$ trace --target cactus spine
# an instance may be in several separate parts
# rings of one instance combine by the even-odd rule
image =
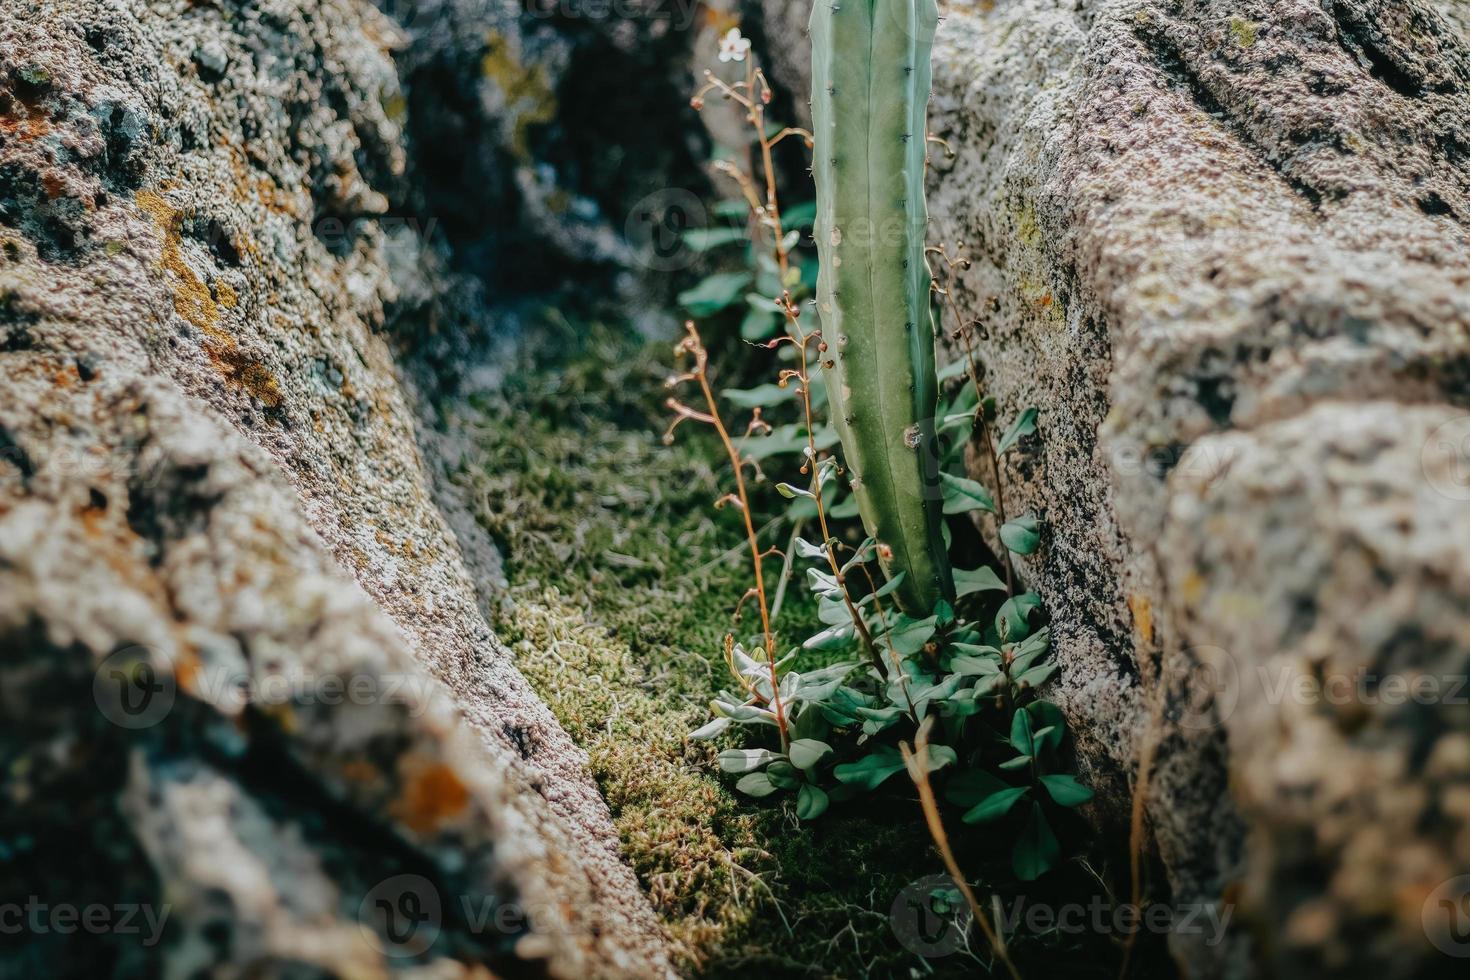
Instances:
[[[924,192],[927,105],[931,86],[931,45],[939,14],[934,0],[815,0],[810,25],[813,54],[814,173],[818,208],[814,232],[820,255],[817,301],[827,349],[823,362],[835,421],[865,528],[884,546],[886,573],[905,575],[895,594],[904,612],[926,617],[940,598],[954,600],[952,575],[942,536],[942,508],[934,421],[937,399],[933,324],[930,312],[930,273],[924,254],[928,218]]]

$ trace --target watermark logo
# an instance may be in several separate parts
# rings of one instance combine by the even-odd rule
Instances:
[[[1470,502],[1470,416],[1462,416],[1439,425],[1430,435],[1421,448],[1421,467],[1428,482],[1435,491],[1452,500]]]
[[[420,875],[402,874],[383,880],[367,893],[359,907],[359,925],[367,941],[383,955],[393,957],[413,957],[421,955],[437,940],[443,925],[442,906],[438,891],[428,879]]]
[[[938,958],[954,953],[966,945],[972,914],[949,875],[936,874],[918,880],[901,889],[891,906],[889,918],[892,931],[903,948],[921,957]]]
[[[697,195],[683,188],[665,188],[645,196],[630,211],[624,229],[625,237],[635,250],[640,264],[651,271],[668,272],[689,268],[698,259],[698,253],[687,245],[685,233],[706,226],[708,216],[703,204]]]
[[[1187,648],[1175,659],[1169,671],[1174,684],[1169,715],[1181,728],[1192,731],[1206,731],[1216,727],[1230,717],[1239,701],[1240,685],[1239,671],[1234,657],[1223,647],[1204,645]]]
[[[1424,902],[1421,913],[1422,924],[1427,938],[1436,949],[1449,956],[1460,958],[1470,958],[1470,875],[1461,875],[1441,883]]]
[[[99,710],[108,720],[122,728],[133,730],[148,728],[161,722],[173,707],[177,695],[175,675],[171,665],[161,652],[145,646],[135,645],[120,649],[107,657],[94,674],[93,696]]]

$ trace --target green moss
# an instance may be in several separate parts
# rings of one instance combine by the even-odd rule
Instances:
[[[759,968],[785,975],[905,975],[922,963],[898,944],[889,926],[888,909],[901,888],[917,878],[940,871],[914,803],[899,796],[835,810],[814,825],[798,825],[792,803],[756,803],[732,793],[713,764],[717,748],[685,737],[707,719],[707,701],[726,681],[719,651],[732,609],[747,585],[739,516],[710,506],[720,493],[716,445],[693,428],[681,428],[674,447],[661,445],[663,381],[670,355],[665,345],[637,351],[603,335],[570,364],[518,373],[518,389],[483,407],[484,460],[464,476],[483,505],[480,518],[505,551],[511,588],[495,628],[514,650],[524,674],[589,758],[622,840],[623,849],[671,934],[682,971],[720,977]],[[791,633],[816,621],[803,589],[790,590],[777,626]],[[932,962],[937,969],[975,967],[963,954]]]
[[[1239,17],[1232,17],[1230,21],[1230,31],[1232,38],[1237,45],[1243,48],[1251,48],[1257,41],[1257,24]]]

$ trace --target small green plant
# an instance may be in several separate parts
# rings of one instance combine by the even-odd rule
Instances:
[[[672,420],[666,439],[686,420],[714,428],[729,462],[733,489],[715,504],[740,509],[753,582],[737,605],[722,653],[733,683],[711,703],[713,718],[690,737],[714,740],[740,730],[746,738],[718,753],[719,764],[747,797],[793,799],[798,818],[815,821],[833,804],[883,789],[901,771],[922,779],[924,798],[952,803],[964,824],[998,824],[1012,830],[1012,867],[1018,879],[1033,880],[1057,863],[1062,852],[1054,828],[1059,812],[1086,803],[1093,794],[1066,771],[1066,727],[1060,708],[1038,695],[1057,670],[1039,596],[1020,589],[1010,555],[1031,555],[1041,547],[1043,528],[1033,515],[1007,519],[1002,484],[1006,456],[1031,450],[1038,436],[1036,408],[1024,409],[997,438],[995,402],[985,394],[973,344],[975,321],[963,322],[951,292],[931,277],[925,256],[937,253],[951,274],[964,260],[906,240],[902,252],[923,269],[922,305],[912,304],[917,280],[906,273],[890,288],[921,329],[923,344],[904,344],[898,373],[931,390],[932,443],[926,452],[904,451],[933,460],[933,490],[893,505],[904,508],[932,497],[923,534],[938,539],[938,554],[920,573],[948,578],[905,593],[916,551],[903,558],[882,534],[889,518],[866,521],[870,534],[850,533],[865,493],[844,494],[845,472],[819,411],[861,413],[894,378],[859,389],[850,383],[873,359],[838,370],[823,333],[806,327],[792,255],[797,242],[783,226],[770,150],[773,140],[794,132],[765,123],[769,89],[753,66],[742,84],[711,79],[695,100],[717,93],[745,109],[760,170],[740,175],[756,243],[764,242],[780,293],[768,300],[785,328],[762,346],[786,358],[774,384],[716,394],[708,351],[693,321],[675,350],[684,370],[670,380]],[[998,567],[950,568],[948,522],[966,522],[978,511],[995,517]],[[800,478],[773,486],[789,502],[781,519],[793,529],[787,547],[768,544],[754,512],[753,483],[772,482],[766,470],[793,456]],[[822,630],[787,638],[778,624],[786,584],[800,582],[811,592]],[[933,370],[932,299],[943,299],[967,357],[941,373]],[[968,442],[987,454],[997,481],[993,490],[963,474],[961,457]],[[727,424],[722,402],[751,413],[744,426]],[[909,107],[915,145],[925,147],[922,112]],[[759,630],[741,631],[741,615],[751,605],[759,612]],[[895,174],[923,168],[922,149],[916,164],[906,150]],[[834,399],[820,369],[850,389]],[[871,257],[836,251],[829,261],[871,262]],[[766,416],[794,409],[794,420],[775,427]],[[690,405],[676,391],[690,384],[698,390]],[[927,92],[927,50],[922,48],[924,67],[917,82]],[[910,33],[909,65],[922,53]],[[868,13],[888,10],[893,0],[877,0]],[[840,227],[818,218],[817,235]],[[931,21],[915,7],[911,24]],[[923,749],[905,760],[910,741]],[[864,321],[877,337],[876,317]],[[765,567],[780,559],[780,575]],[[837,329],[853,329],[847,315]]]

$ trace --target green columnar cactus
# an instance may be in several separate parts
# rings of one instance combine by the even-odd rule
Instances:
[[[939,14],[934,0],[815,0],[810,25],[813,54],[814,172],[818,209],[814,232],[821,259],[816,298],[827,349],[823,363],[836,425],[866,531],[884,545],[885,572],[905,575],[895,594],[903,611],[916,616],[927,616],[939,599],[954,600],[952,574],[942,536],[942,508],[934,421],[937,399],[933,322],[930,312],[930,272],[924,254],[928,218],[924,192],[927,105],[931,86],[930,49]]]

